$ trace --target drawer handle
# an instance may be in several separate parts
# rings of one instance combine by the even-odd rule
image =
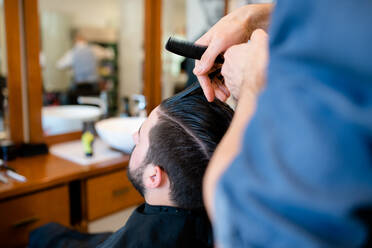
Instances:
[[[12,225],[13,228],[20,228],[25,226],[30,225],[40,220],[40,218],[35,216],[31,217],[29,217],[21,220],[13,224]]]
[[[113,190],[112,193],[114,197],[118,197],[123,195],[129,192],[130,191],[130,187],[126,186],[127,187],[123,187],[118,189]]]

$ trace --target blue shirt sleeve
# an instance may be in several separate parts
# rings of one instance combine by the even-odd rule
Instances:
[[[270,61],[267,87],[259,98],[256,113],[245,131],[241,151],[218,182],[215,199],[215,223],[214,230],[217,243],[224,247],[359,247],[367,241],[370,230],[366,219],[360,216],[360,212],[372,212],[372,73],[371,69],[372,61],[372,34],[364,31],[372,22],[372,16],[365,9],[372,9],[372,1],[313,1],[297,1],[283,0],[278,1],[272,22],[270,42]],[[348,27],[348,38],[341,29]]]

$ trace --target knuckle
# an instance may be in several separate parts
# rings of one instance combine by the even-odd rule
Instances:
[[[227,68],[225,67],[228,67],[224,64],[221,69],[221,75],[225,77],[227,74]]]

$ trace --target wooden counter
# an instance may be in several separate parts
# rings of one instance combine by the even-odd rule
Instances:
[[[0,247],[18,247],[27,244],[30,231],[44,224],[52,221],[73,227],[81,231],[86,231],[88,222],[102,217],[129,206],[142,203],[143,199],[135,190],[129,182],[125,174],[129,159],[127,154],[119,158],[87,166],[79,165],[50,154],[26,158],[19,158],[7,164],[12,167],[19,173],[27,178],[27,182],[21,183],[10,179],[8,184],[0,183]],[[16,240],[9,237],[17,237]]]
[[[124,155],[120,158],[100,163],[87,166],[79,165],[50,154],[44,155],[27,158],[18,158],[14,161],[8,162],[8,165],[15,169],[19,173],[27,178],[27,182],[22,183],[12,180],[7,184],[0,183],[0,201],[6,198],[12,197],[53,186],[80,179],[86,178],[90,176],[99,175],[120,169],[124,169],[127,167],[129,159],[129,155]]]

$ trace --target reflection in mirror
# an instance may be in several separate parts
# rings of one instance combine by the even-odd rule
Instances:
[[[5,21],[4,8],[4,4],[3,0],[0,0],[0,139],[4,139],[8,137],[8,130],[9,132],[8,123],[8,117],[7,119],[8,113],[8,104],[7,81],[7,66],[6,43]]]
[[[43,129],[45,134],[52,135],[81,130],[83,121],[95,121],[102,118],[120,115],[145,115],[138,107],[144,105],[141,98],[143,83],[143,40],[144,0],[133,1],[123,0],[64,0],[62,5],[60,0],[39,0],[39,14],[41,29],[41,44],[40,61],[43,79]],[[136,106],[132,107],[131,103]]]
[[[162,39],[163,47],[170,36],[174,36],[178,38],[194,42],[201,36],[223,16],[224,12],[225,0],[163,0],[162,22],[163,28]],[[162,81],[163,85],[162,94],[163,99],[167,98],[177,93],[193,83],[197,80],[192,71],[194,67],[194,60],[190,59],[186,59],[180,56],[172,54],[163,49],[162,58],[162,69],[163,67]]]

